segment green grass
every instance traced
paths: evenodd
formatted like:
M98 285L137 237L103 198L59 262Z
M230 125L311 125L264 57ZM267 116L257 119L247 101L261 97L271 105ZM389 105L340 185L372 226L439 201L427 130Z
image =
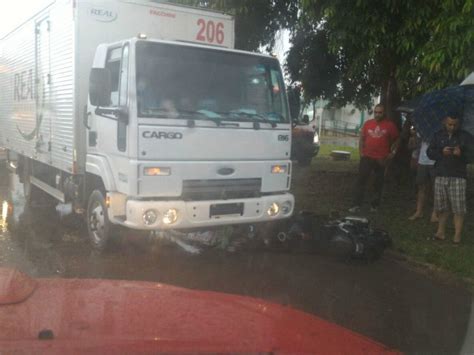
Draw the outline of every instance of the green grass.
M394 241L394 246L396 250L413 257L420 261L429 263L454 273L459 276L474 279L474 244L471 232L474 227L473 221L466 218L464 229L462 244L458 247L451 245L451 239L454 233L454 229L451 221L447 231L447 240L442 242L432 241L428 241L427 238L433 235L436 230L436 223L429 222L429 213L428 208L425 212L425 218L416 222L408 221L407 218L414 210L414 200L403 199L402 201L386 202L380 212L377 223L387 229L390 233Z
M456 247L451 244L451 239L454 232L451 220L448 226L447 234L448 240L444 242L436 242L426 240L436 231L436 224L429 223L430 208L433 202L427 201L424 219L413 222L407 219L415 210L415 187L408 177L400 186L389 177L386 184L383 204L377 214L370 214L367 206L362 214L367 215L375 225L388 231L392 237L394 249L421 262L429 263L462 277L474 279L474 221L472 214L474 207L474 185L474 174L470 174L468 182L468 212L465 222L462 244ZM336 209L344 214L350 206L354 183L356 177L359 157L357 149L333 145L322 145L319 155L314 159L309 167L300 168L295 166L293 177L292 190L296 198L297 210L304 209L311 210L319 214L327 214ZM351 152L351 159L347 161L333 161L329 155L332 150L345 150ZM370 198L370 190L365 197Z
M338 171L342 172L346 171L350 171L356 168L358 164L359 160L359 152L357 148L348 147L328 144L323 143L317 156L312 163L312 167L318 170L334 171ZM349 160L345 161L336 161L331 158L330 153L334 150L340 150L347 151L351 153ZM315 161L319 161L319 164L315 164Z

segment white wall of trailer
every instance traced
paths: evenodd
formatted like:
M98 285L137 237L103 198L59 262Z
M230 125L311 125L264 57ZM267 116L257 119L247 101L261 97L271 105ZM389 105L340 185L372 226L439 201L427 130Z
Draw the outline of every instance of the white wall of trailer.
M84 170L86 150L86 139L83 115L87 102L89 74L96 48L100 43L110 43L134 37L139 33L145 33L150 38L185 41L231 48L234 44L233 17L226 15L186 7L135 1L118 1L57 0L4 38L0 43L0 145L68 172Z
M1 144L12 150L67 171L72 171L73 153L74 71L74 43L72 22L73 18L70 2L62 0L46 8L7 36L0 43L0 59L2 69L0 75L0 124Z

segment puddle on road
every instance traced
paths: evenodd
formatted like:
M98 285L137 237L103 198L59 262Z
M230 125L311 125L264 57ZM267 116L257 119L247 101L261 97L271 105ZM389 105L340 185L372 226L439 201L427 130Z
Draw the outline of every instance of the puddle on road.
M16 175L3 173L0 177L0 197L1 201L0 230L0 265L15 267L34 276L50 276L65 275L68 263L74 263L74 259L82 257L87 250L85 235L71 222L75 219L70 215L71 209L66 205L55 206L39 204L26 207L23 192L23 186Z
M143 270L154 264L154 260L168 259L171 263L176 254L184 254L174 247L146 237L142 233L131 231L121 231L115 247L111 252L98 255L91 250L88 240L86 227L81 216L73 214L71 204L58 204L54 206L40 203L30 206L26 206L23 191L23 186L16 175L3 173L0 178L0 266L15 267L33 276L40 277L71 277L153 279L149 274L139 277Z

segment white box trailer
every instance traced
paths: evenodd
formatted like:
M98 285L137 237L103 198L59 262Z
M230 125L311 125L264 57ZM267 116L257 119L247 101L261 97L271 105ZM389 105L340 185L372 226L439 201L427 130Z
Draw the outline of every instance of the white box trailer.
M132 1L88 1L56 0L0 41L0 144L18 157L17 171L25 185L25 194L30 199L38 188L64 202L72 202L78 211L86 210L90 237L96 247L103 248L111 234L111 224L138 229L153 230L206 228L222 225L265 222L290 217L295 199L288 192L291 180L290 165L291 127L285 90L280 68L276 58L233 50L234 40L234 18L225 14L169 4Z
M83 172L85 168L85 127L82 119L87 102L89 73L97 47L102 43L111 43L136 36L140 33L146 33L149 38L208 43L232 48L234 43L233 20L231 16L184 7L149 3L109 1L56 1L1 41L0 114L2 118L8 117L0 132L2 145L45 163L69 172ZM219 28L219 36L207 37L207 23L216 23Z

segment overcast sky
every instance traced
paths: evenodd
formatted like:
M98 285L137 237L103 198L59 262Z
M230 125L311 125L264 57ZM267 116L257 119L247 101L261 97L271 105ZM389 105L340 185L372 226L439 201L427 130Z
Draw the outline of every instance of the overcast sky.
M0 38L15 28L33 15L41 9L46 5L52 2L52 0L0 0Z

